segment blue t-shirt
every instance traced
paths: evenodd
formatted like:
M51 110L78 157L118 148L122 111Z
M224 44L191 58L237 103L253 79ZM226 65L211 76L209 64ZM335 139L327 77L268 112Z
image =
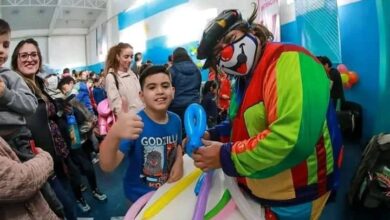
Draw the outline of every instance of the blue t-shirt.
M144 124L144 128L138 139L134 140L121 140L119 147L119 149L130 162L123 181L124 185L123 185L126 197L131 201L134 202L140 197L150 191L155 190L158 188L168 180L170 171L176 157L177 146L181 143L181 121L178 115L168 111L168 122L164 124L158 124L150 119L143 110L137 114L141 117Z

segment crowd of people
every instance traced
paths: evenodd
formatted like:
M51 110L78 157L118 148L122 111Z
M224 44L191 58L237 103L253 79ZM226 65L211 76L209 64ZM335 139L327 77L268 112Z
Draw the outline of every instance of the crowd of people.
M183 122L185 109L192 103L200 103L206 111L208 130L204 135L203 146L193 153L194 165L205 171L220 168L228 175L236 177L239 186L255 200L264 205L282 220L297 214L296 210L303 205L308 209L300 214L303 219L309 217L318 218L337 181L337 164L341 143L330 102L329 79L320 62L308 51L301 47L272 42L272 34L263 26L254 23L256 8L248 20L242 19L239 10L225 10L213 20L203 34L197 53L198 59L207 59L203 68L209 69L209 80L202 85L201 73L184 47L177 47L164 65L156 65L149 61L144 63L141 52L134 53L133 47L127 43L119 43L109 49L104 69L98 74L84 70L79 72L65 68L62 74L41 75L42 57L38 43L32 38L19 41L11 57L11 70L3 66L8 56L11 30L6 21L0 19L0 200L0 219L76 219L75 203L85 213L91 209L82 193L89 188L94 198L104 202L108 197L99 189L94 166L97 161L104 171L113 171L125 158L130 162L123 181L124 193L132 203L148 192L159 188L162 184L179 180L183 175L183 155L186 138ZM76 201L72 201L63 186L65 178L69 184ZM82 181L82 176L86 177L88 185ZM227 25L221 26L221 19Z

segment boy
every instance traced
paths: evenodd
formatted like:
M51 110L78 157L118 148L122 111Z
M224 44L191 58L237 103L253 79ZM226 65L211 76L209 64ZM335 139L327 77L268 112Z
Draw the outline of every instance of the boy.
M93 128L95 120L93 113L89 111L86 106L82 103L82 101L78 99L78 92L76 87L75 80L71 77L63 77L58 84L58 88L65 96L69 101L68 100L69 103L73 108L74 113L80 125L79 129L81 134L83 134L84 138L88 138L91 134L91 132L90 132ZM76 97L72 98L71 97L72 95Z
M103 201L107 199L107 196L98 189L96 180L96 176L95 171L88 155L89 149L93 148L90 138L93 125L94 116L76 97L72 98L77 92L74 88L75 84L75 80L71 77L63 77L58 84L58 89L69 99L68 104L72 105L72 113L68 116L74 115L77 121L79 134L81 137L81 144L70 144L71 148L70 152L71 158L80 168L81 173L86 176L90 186L92 190L92 194L97 200ZM75 192L77 199L80 204L81 209L86 212L89 208L81 194L77 192ZM72 135L69 134L70 140ZM81 186L84 188L86 186Z
M138 113L138 116L129 112L127 107L123 107L118 119L103 141L100 148L100 165L103 170L110 171L114 169L118 166L125 156L129 159L129 165L124 180L124 189L126 197L131 201L134 202L140 197L150 191L155 190L166 182L174 182L180 179L183 174L183 164L181 142L181 121L177 114L167 111L174 95L174 88L172 87L171 76L163 66L150 66L143 71L140 76L140 81L141 89L140 96L146 107ZM122 102L122 106L127 106L127 103ZM141 129L145 123L145 129Z
M24 116L32 115L35 111L38 105L37 100L23 79L16 73L6 68L2 67L7 60L9 51L10 39L10 34L11 30L7 22L1 19L0 20L0 119L1 123L0 128L0 136L8 136L18 132L22 127L26 127L26 121Z

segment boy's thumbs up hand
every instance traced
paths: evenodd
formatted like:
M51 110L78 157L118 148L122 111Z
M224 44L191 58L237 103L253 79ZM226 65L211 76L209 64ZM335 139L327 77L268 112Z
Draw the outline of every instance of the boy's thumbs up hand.
M112 129L115 136L121 139L131 139L133 140L138 138L143 129L143 124L142 120L137 114L132 111L129 111L128 103L127 100L126 100L122 98L122 109L118 116L117 120L113 126Z

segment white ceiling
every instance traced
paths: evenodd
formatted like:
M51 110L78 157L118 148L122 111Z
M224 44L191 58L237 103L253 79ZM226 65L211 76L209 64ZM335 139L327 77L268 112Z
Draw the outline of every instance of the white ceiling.
M107 0L0 0L0 17L10 23L12 31L17 31L41 29L46 29L49 36L57 29L69 29L73 28L88 29L92 26L101 13L106 13Z

